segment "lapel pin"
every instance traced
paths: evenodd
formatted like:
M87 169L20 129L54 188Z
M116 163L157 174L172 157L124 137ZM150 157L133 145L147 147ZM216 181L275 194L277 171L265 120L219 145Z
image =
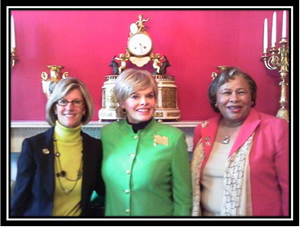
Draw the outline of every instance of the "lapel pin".
M42 150L45 155L47 155L51 152L46 148L45 148Z
M154 135L154 145L155 147L158 143L159 144L163 145L168 146L168 137L164 136L156 135Z
M201 127L203 128L207 127L208 123L208 121L204 121L206 122L201 123Z

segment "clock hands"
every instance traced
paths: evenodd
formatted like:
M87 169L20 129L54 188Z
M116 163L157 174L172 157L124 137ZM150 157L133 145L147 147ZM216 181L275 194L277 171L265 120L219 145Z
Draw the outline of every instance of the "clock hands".
M143 48L146 48L140 43L139 43L141 51L142 54L143 52Z
M144 34L140 34L139 33L132 35L132 36L128 41L128 46L129 52L133 55L140 57L145 55L151 51L152 44L151 41L150 37Z
M140 49L141 49L141 53L143 53L143 48L141 43L139 43Z

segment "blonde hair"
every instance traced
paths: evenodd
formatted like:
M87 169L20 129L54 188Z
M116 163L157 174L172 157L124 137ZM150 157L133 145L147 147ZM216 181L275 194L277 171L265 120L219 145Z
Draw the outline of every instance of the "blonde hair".
M80 90L81 94L82 94L84 103L85 103L84 107L86 111L86 114L82 117L81 121L83 125L87 124L91 119L93 117L94 109L92 99L90 94L86 86L83 82L76 78L68 77L66 77L58 82L55 86L55 87L46 105L46 119L48 123L52 126L54 126L57 119L57 115L55 113L55 106L58 100L62 98L66 95L72 90L76 89Z
M120 105L124 103L126 99L130 97L130 95L140 90L143 90L149 88L147 87L151 87L153 91L155 99L157 99L158 95L158 88L156 80L150 72L145 70L140 70L131 68L125 70L117 77L114 90L115 95L119 105L116 110L117 116L117 117L121 118L125 118L127 114L127 113Z

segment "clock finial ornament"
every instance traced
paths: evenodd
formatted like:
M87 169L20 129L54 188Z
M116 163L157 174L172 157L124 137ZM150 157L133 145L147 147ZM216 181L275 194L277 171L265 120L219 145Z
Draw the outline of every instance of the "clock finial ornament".
M149 21L151 17L151 16L147 19L143 19L143 15L141 14L138 15L139 20L136 22L138 29L138 33L142 33L146 31L146 29L144 25L144 23Z

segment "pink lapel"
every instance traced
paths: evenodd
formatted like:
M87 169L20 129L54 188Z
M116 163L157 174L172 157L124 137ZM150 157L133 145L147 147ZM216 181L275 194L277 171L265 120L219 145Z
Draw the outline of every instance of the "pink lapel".
M261 121L259 113L256 110L252 109L251 110L249 116L248 116L243 124L237 137L229 155L230 156L243 145L250 136L255 130L257 128Z

